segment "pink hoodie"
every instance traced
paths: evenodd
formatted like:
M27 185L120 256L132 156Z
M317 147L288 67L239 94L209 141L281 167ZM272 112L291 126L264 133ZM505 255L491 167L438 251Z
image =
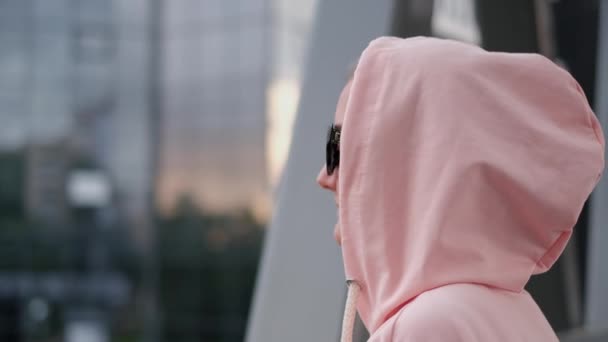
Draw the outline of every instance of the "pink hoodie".
M478 47L443 39L420 37L405 39L383 37L372 41L362 54L353 78L342 127L339 178L339 218L342 229L342 248L346 277L358 284L358 300L350 298L371 335L370 341L530 341L537 342L558 340L535 301L523 288L531 275L547 271L563 251L584 203L601 176L604 165L604 138L599 124L580 87L570 74L540 55L488 52Z

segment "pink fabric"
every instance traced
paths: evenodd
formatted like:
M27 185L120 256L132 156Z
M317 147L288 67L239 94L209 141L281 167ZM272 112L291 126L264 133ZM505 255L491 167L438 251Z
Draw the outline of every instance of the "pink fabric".
M579 85L567 72L540 55L496 53L455 41L421 37L406 39L384 37L374 40L363 52L353 78L342 128L339 176L339 217L342 233L342 247L346 276L362 286L357 309L371 336L370 341L551 341L558 340L537 305L523 288L531 275L548 270L563 251L584 203L601 176L604 165L604 141L601 129Z

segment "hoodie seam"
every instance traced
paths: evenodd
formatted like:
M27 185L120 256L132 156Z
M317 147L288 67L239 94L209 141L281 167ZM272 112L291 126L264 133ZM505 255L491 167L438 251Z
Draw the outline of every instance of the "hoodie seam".
M590 107L587 97L584 91L576 79L564 69L560 68L560 72L561 71L566 74L566 76L570 78L570 80L573 84L577 92L578 96L582 102L585 114L585 119L587 124L587 128L588 128L592 131L592 135L600 146L602 146L602 139L597 129L594 128L592 121L592 117L596 117L593 111Z
M381 71L382 75L380 79L381 87L378 88L377 93L375 97L375 101L372 112L372 119L370 124L370 128L368 136L365 143L366 143L365 149L367 150L365 164L368 165L367 159L369 158L369 147L371 139L372 133L376 131L381 110L382 98L386 92L387 83L388 72L387 74L389 56L393 56L393 49L378 50L377 59L377 63L381 63L382 67ZM368 283L360 281L363 287L368 287ZM368 304L371 310L371 305L369 302ZM376 330L379 328L377 326Z
M370 133L376 129L378 120L378 113L380 112L381 102L380 95L386 92L385 91L387 82L386 80L387 76L387 61L388 56L394 49L377 49L374 54L367 56L374 64L381 64L381 77L379 81L380 85L376 93L374 105L371 108L370 113L364 114L371 116L369 131ZM362 147L364 151L363 159L359 162L362 164L369 164L368 160L369 156L369 147L371 138L371 134L367 134L362 140ZM357 279L351 274L347 275L354 280L356 280L361 287L362 290L367 288L367 283L361 279ZM357 224L361 226L360 208L357 208ZM356 74L351 87L351 91L354 89L356 80ZM343 234L343 239L349 240L349 234ZM358 172L357 177L362 177L365 175ZM352 118L346 118L346 120L352 120ZM348 103L347 105L347 114L348 112ZM359 274L359 278L363 275Z
M594 126L592 122L592 117L590 116L595 116L595 115L590 109L587 104L586 99L582 92L582 89L580 89L580 86L577 86L577 90L579 91L579 96L581 97L585 104L585 114L587 123L587 127L592 131L592 135L600 146L602 146L602 139L600 138L598 130L594 128Z

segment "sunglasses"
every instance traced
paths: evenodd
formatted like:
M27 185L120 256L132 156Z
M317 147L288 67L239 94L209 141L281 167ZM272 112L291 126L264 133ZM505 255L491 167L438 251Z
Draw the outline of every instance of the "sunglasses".
M326 169L328 175L332 175L335 170L339 166L340 156L340 149L339 149L341 130L341 125L332 125L329 129L327 142L326 147Z

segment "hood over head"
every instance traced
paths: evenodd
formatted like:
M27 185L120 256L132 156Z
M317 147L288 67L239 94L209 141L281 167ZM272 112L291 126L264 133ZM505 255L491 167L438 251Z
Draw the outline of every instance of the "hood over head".
M548 270L563 251L585 201L600 178L604 164L604 138L599 124L578 84L569 73L540 55L488 52L478 47L454 41L422 37L405 39L384 37L372 41L362 54L353 77L342 127L338 192L343 256L346 276L362 286L357 309L368 330L373 333L388 318L421 293L447 284L474 283L516 292L521 292L531 275Z

